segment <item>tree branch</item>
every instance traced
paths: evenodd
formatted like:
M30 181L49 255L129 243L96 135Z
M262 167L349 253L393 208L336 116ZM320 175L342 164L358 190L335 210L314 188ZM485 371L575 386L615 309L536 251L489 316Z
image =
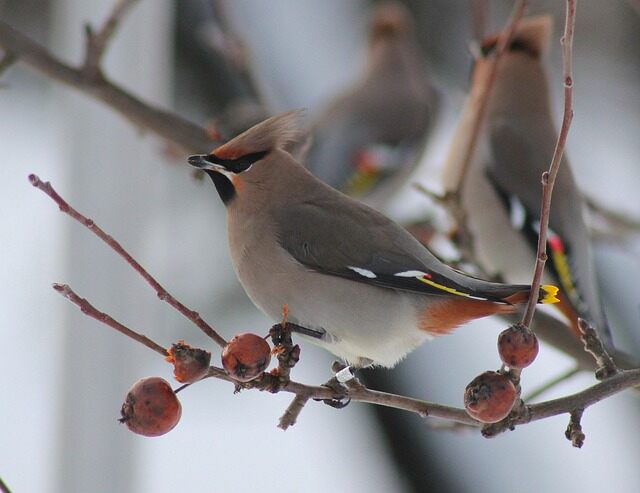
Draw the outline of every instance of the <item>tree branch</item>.
M139 0L116 0L112 9L99 31L95 32L89 23L85 26L86 44L86 50L83 70L88 78L95 76L101 71L100 65L108 44L112 38L119 24L127 13L134 5Z
M553 189L564 151L568 134L573 116L572 100L573 96L572 48L575 23L575 0L567 0L564 34L561 39L563 66L564 105L562 124L550 166L549 171L542 174L542 199L540 219L540 227L538 239L536 261L530 295L525 312L522 319L522 324L529 328L537 305L543 271L547 258L546 249L547 235Z
M28 179L32 185L42 191L52 199L58 205L60 210L87 228L119 255L155 290L158 298L166 302L197 326L203 332L217 343L221 347L226 346L226 340L219 335L213 328L202 319L198 313L189 309L177 300L136 261L117 241L107 234L96 224L90 219L82 215L69 205L53 188L49 182L42 182L37 175L31 174Z
M188 153L199 152L210 149L214 144L203 127L190 122L172 112L160 109L142 101L101 74L87 77L82 68L75 68L54 57L47 49L11 27L6 23L0 20L0 45L7 52L14 54L19 61L28 65L46 76L80 91L104 103L119 113L137 127L151 131L165 140L174 144Z
M514 426L531 422L562 414L568 414L577 409L584 409L608 397L640 383L640 369L619 372L606 380L578 393L546 402L523 407L523 413L506 426L501 422L484 429L485 436L494 436ZM436 417L477 427L482 425L472 418L462 409L369 389L363 386L344 389L345 395L353 401L374 404L412 412L424 417ZM287 427L294 424L298 414L308 400L329 400L337 398L335 391L327 386L313 386L291 381L282 386L273 383L277 376L266 372L257 380L243 384L236 382L222 369L211 366L207 376L227 381L246 389L256 389L276 393L282 391L299 395L290 405L279 422ZM54 285L54 288L80 307L84 313L164 356L168 353L163 347L146 337L124 326L109 316L97 310L86 300L79 297L67 285Z
M91 303L77 295L68 285L55 283L51 287L80 308L81 312L90 317L95 319L153 350L165 358L168 354L166 349L149 338L130 329L117 321L107 314L96 309Z

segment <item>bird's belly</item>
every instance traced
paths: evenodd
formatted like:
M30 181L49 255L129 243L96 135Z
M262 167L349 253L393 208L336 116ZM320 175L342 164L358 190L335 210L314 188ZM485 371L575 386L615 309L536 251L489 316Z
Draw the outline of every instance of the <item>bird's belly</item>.
M238 269L238 276L247 293L257 307L275 321L281 320L283 304L287 306L289 321L307 328L326 332L322 338L310 340L349 362L357 364L367 359L384 366L393 366L409 352L430 337L427 333L417 328L417 309L425 302L421 296L398 292L307 270L291 259L283 263L277 262L263 263L261 269L250 269L246 263ZM286 265L278 271L273 268L273 264Z

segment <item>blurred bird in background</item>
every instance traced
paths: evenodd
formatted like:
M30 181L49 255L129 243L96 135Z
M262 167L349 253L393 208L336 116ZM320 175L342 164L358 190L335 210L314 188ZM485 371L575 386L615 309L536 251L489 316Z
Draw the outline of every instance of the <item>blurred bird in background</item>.
M400 2L384 2L373 11L369 27L369 39L366 70L355 84L333 100L311 124L311 143L305 158L305 149L297 152L298 159L305 162L311 172L330 185L352 196L363 197L371 204L387 197L389 191L396 189L409 177L417 161L416 155L426 142L436 115L438 95L428 75L426 64L419 50L415 36L413 22L409 12Z
M521 22L506 52L498 62L497 75L489 98L486 119L481 129L476 151L467 166L459 159L449 159L442 174L445 191L459 194L475 262L486 273L509 282L522 282L530 278L535 259L541 204L541 176L551 162L557 138L543 58L548 48L552 19L546 15L526 19ZM607 346L613 348L611 335L601 302L592 256L589 233L584 218L584 202L568 162L564 157L556 179L550 216L547 246L548 256L546 282L556 283L561 289L557 306L567 320L569 327L578 338L577 318L581 317L592 323ZM471 94L486 74L496 46L497 34L483 40L480 58L474 63ZM458 133L452 145L460 147L465 136Z

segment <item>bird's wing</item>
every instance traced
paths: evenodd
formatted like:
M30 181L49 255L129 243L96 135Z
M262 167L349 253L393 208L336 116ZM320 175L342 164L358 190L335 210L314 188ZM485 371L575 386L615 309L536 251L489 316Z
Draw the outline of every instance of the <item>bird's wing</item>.
M515 293L528 290L528 286L503 285L479 280L456 271L441 263L404 229L384 216L353 201L348 212L336 201L308 200L276 214L276 228L280 245L298 262L308 268L323 274L336 276L371 285L417 293L498 301L502 301Z

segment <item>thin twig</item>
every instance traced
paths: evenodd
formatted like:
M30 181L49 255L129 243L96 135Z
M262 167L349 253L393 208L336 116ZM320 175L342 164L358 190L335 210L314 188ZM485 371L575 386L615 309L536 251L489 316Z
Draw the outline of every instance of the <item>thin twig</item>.
M547 235L553 189L564 151L568 134L573 116L573 109L572 104L573 92L572 48L575 23L575 0L567 0L564 34L561 39L563 66L564 105L562 124L550 166L549 171L542 174L542 184L543 188L536 261L529 300L522 318L522 324L529 327L531 323L538 299L544 266L547 258L546 249Z
M574 447L580 448L584 445L585 435L582 429L581 423L581 419L584 411L583 409L576 409L570 413L570 420L567 428L565 432L566 438L571 442Z
M100 29L96 33L88 23L85 27L86 41L86 50L83 70L88 78L93 77L101 71L100 66L103 57L108 44L112 38L118 26L128 12L138 0L116 0L110 13Z
M310 396L303 394L297 394L294 398L281 417L279 421L278 427L283 430L287 430L287 429L295 424L300 413L308 401Z
M14 29L7 23L0 21L0 44L5 50L15 54L19 58L19 62L24 63L53 79L76 89L104 103L119 113L137 127L150 131L187 152L199 152L210 149L214 144L203 127L190 122L174 113L154 107L142 101L102 75L88 79L81 68L76 68L64 63L54 56L44 47Z
M81 214L69 205L53 188L49 182L42 182L38 176L31 174L29 180L33 186L38 188L51 198L59 207L61 211L65 213L87 228L119 255L137 272L142 276L145 280L156 292L158 298L166 302L192 322L203 332L217 343L221 347L226 346L226 340L219 335L213 328L202 319L198 313L189 309L177 300L136 261L117 241L107 234L92 220Z
M585 350L594 357L597 367L595 375L598 380L603 380L609 378L619 372L619 371L613 359L608 353L597 332L585 319L578 318L578 327L581 333L581 337Z
M84 314L99 321L151 349L165 357L169 354L166 349L149 338L130 329L117 321L107 314L96 309L91 303L77 295L68 285L55 283L51 286L63 296L78 306Z

